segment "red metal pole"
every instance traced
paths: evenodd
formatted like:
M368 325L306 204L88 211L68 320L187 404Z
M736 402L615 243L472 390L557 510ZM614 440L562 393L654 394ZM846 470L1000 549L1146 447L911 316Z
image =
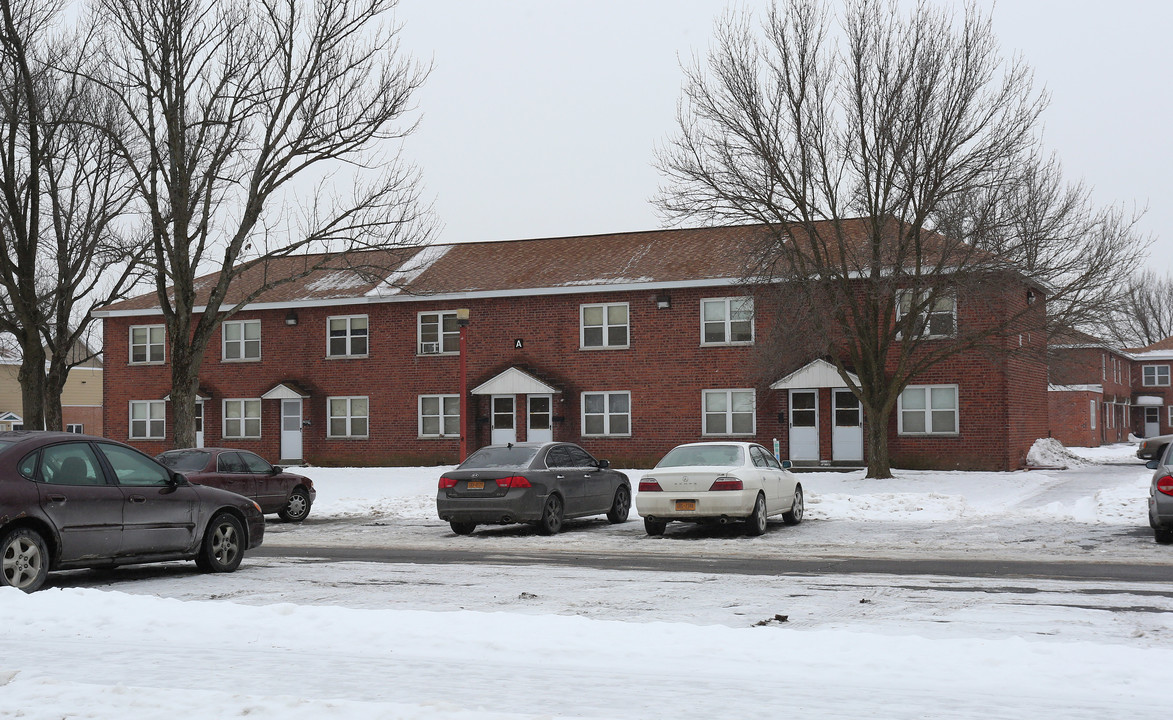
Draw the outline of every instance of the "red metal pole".
M467 425L468 421L467 408L467 378L466 343L467 325L461 325L459 329L459 376L460 398L459 402L460 424L460 434L459 449L460 463L467 458Z

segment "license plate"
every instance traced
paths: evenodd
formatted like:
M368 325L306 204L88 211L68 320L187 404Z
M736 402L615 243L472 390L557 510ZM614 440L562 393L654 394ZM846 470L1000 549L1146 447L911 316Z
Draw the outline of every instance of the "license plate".
M675 511L696 511L696 500L675 500Z
M484 490L484 481L468 481L467 486L467 490Z

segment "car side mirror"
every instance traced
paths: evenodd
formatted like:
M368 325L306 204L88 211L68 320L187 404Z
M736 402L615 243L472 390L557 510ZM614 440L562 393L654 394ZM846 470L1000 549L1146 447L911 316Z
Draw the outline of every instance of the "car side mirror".
M187 484L187 479L182 473L175 471L170 471L169 478L170 484L174 486L181 486Z
M611 465L610 460L598 460L598 468L601 470L609 469Z
M280 474L284 469L283 467L274 465L272 468L271 473L275 475L276 474Z
M1151 470L1157 469L1158 465L1158 461L1155 459L1146 462L1145 467Z
M792 461L788 460L782 460L781 462L782 468L788 470L793 467Z

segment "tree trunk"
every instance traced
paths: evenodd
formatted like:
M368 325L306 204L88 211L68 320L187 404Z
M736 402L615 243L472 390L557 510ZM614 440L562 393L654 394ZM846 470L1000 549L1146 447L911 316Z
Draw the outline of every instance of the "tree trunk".
M202 360L202 352L198 352L190 343L182 345L172 344L172 354L171 406L174 448L189 448L195 446L195 407L198 391L198 375Z
M865 420L868 466L866 478L883 479L892 477L887 439L889 419L887 413L882 410L874 410L865 403L866 421Z
M61 361L53 361L46 376L44 392L45 399L44 406L45 429L59 431L64 429L64 419L61 399L68 376L69 368L63 364L57 364Z
M40 430L45 428L45 356L43 349L39 352L40 345L36 344L32 347L23 348L23 357L18 376L21 388L23 425L26 430Z

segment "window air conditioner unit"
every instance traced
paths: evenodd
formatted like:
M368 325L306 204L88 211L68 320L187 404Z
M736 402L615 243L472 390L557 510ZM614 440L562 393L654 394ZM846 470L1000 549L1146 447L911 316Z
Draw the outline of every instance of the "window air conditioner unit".
M436 342L429 342L427 343L421 343L421 354L440 354L440 343Z

